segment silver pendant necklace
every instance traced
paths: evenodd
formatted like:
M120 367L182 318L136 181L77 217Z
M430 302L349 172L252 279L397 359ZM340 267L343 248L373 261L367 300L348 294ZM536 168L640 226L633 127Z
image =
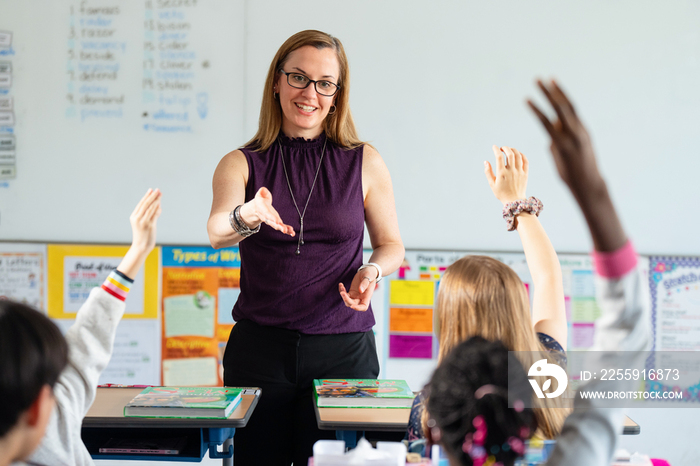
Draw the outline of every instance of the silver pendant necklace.
M324 143L322 152L315 175L307 200L305 205L303 211L300 211L295 199L288 174L284 157L284 153L279 138L277 140L280 150L285 176L289 190L291 196L295 207L298 213L300 220L300 227L298 245L295 254L300 256L300 246L304 244L303 236L304 224L304 217L312 194L315 186L325 152L327 137Z

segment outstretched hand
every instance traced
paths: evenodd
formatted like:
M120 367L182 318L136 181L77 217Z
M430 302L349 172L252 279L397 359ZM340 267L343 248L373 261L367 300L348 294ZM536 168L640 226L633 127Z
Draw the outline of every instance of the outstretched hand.
M575 197L579 199L587 194L594 193L603 188L605 184L596 164L595 156L589 134L577 115L571 102L553 79L548 86L538 79L537 83L556 113L558 119L552 122L545 115L530 99L527 103L542 123L552 140L551 149L556 166L561 178L569 187Z
M159 189L149 189L142 199L139 202L130 216L130 220L132 231L132 248L148 254L155 247L156 241L156 232L157 220L161 213L161 198L162 194Z
M378 272L376 268L372 267L366 267L355 274L349 291L347 291L342 283L339 284L339 292L346 306L357 311L367 311L374 291L377 285L376 282Z
M496 172L494 176L491 164L487 161L484 162L486 178L496 198L504 204L525 198L526 189L528 177L529 163L525 155L513 148L509 147L498 147L494 145L492 148L496 159ZM505 164L504 153L507 155L507 165Z
M290 236L294 237L295 233L293 228L283 222L279 214L272 205L272 194L267 188L261 187L257 192L254 198L250 201L246 203L241 207L240 212L241 217L250 228L254 228L261 223L265 223L272 228Z

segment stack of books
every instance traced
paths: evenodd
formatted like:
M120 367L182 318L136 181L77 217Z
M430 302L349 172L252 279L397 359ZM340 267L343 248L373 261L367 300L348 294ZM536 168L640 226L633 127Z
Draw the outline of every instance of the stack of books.
M148 387L130 401L124 408L124 417L131 417L184 418L211 419L226 419L241 401L241 389L218 387Z
M407 383L403 380L376 379L314 379L316 403L319 408L411 408L413 401L414 395Z

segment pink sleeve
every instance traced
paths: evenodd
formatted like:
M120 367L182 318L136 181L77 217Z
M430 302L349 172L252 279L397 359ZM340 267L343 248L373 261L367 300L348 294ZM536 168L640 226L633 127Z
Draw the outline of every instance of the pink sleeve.
M606 278L618 278L623 276L636 267L637 263L637 256L632 243L628 240L626 244L617 250L612 252L604 252L594 251L593 256L596 274Z

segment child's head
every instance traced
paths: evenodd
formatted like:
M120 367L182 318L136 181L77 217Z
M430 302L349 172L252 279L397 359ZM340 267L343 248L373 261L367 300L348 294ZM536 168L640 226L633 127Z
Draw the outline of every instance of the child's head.
M512 351L539 351L541 347L533 328L530 313L529 299L524 284L513 270L502 262L487 256L465 256L449 266L441 279L437 303L437 325L439 336L439 362L459 343L472 336L481 336L489 340L500 340Z
M61 372L67 364L68 350L67 343L56 325L41 313L25 305L10 301L0 301L0 401L0 441L12 438L14 459L22 459L29 455L38 445L43 435L54 405L53 388Z
M501 342L491 342L479 337L473 337L457 345L442 361L432 376L427 407L429 419L427 433L433 442L441 445L448 454L452 465L477 466L485 463L490 464L512 465L524 452L523 442L532 435L538 426L532 409L525 408L516 400L528 400L532 394L525 371L520 364L509 364L508 351ZM508 408L508 389L514 401L514 408Z
M498 260L485 256L472 255L463 257L448 267L441 279L436 308L436 325L439 343L438 363L457 345L470 337L479 336L491 341L500 340L509 351L534 353L544 350L533 327L530 311L528 294L524 285L513 269ZM535 414L538 420L539 434L546 438L555 438L558 434L569 411L561 409L536 409ZM423 426L428 421L423 415ZM536 398L533 403L537 404Z

